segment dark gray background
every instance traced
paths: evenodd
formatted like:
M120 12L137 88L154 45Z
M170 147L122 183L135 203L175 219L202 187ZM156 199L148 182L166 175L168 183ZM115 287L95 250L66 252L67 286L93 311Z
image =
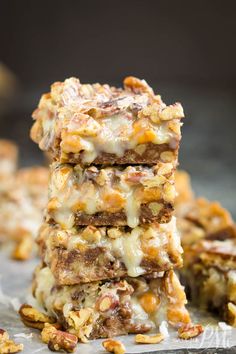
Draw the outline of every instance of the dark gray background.
M115 1L111 0L90 1L56 0L47 1L5 0L0 2L0 60L8 66L16 75L18 82L17 90L0 116L0 136L14 139L20 144L22 165L34 164L43 161L42 155L35 144L31 143L28 136L31 123L31 112L35 108L42 93L48 91L50 83L72 76L78 76L82 82L107 82L120 85L124 76L132 74L147 80L163 98L165 102L181 101L184 106L186 114L180 158L181 168L187 169L191 173L194 186L198 195L204 195L211 199L218 199L236 215L236 58L236 1L201 0L197 1L181 0L176 1L138 0Z

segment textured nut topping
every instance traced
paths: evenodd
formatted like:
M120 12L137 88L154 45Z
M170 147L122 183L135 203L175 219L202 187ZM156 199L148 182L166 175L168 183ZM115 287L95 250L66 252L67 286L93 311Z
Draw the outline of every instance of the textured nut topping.
M126 351L125 347L121 341L115 340L111 338L109 338L102 342L103 347L109 352L111 353L118 354L124 354Z
M169 120L177 118L183 118L184 116L183 108L182 108L181 104L177 103L173 105L171 105L163 109L159 114L161 120Z
M190 324L185 325L179 328L178 332L179 336L179 338L186 340L199 336L204 330L204 329L202 325L198 324L195 325L190 323Z
M60 351L73 352L76 348L78 340L78 338L74 335L67 332L62 331L58 330L53 326L47 323L46 323L41 333L41 335L42 341L48 344L48 348L53 351Z
M131 76L124 78L124 87L136 93L143 93L141 92L147 93L154 96L153 91L150 86L149 86L145 80L141 80L135 77Z
M36 309L29 305L25 304L24 304L20 307L19 312L22 322L28 327L36 328L39 329L43 329L45 323L55 323L55 321L53 318L46 315L40 312Z
M145 344L155 344L159 343L164 340L164 336L160 333L157 334L153 336L146 335L142 334L137 334L135 337L135 341L136 343Z
M146 313L151 314L155 312L158 308L160 304L160 298L156 295L150 291L148 291L139 298L139 301L142 307Z

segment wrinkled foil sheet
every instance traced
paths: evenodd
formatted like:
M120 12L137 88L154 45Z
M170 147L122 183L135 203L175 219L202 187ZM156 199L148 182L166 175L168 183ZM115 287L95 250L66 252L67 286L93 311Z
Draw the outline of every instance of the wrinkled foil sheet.
M39 331L25 327L20 320L17 311L20 304L25 302L28 303L33 300L30 295L30 284L34 267L40 262L37 258L26 262L17 262L9 259L9 249L5 248L0 251L0 327L8 331L10 335L16 342L24 344L24 348L23 353L29 354L40 353L52 353L40 339ZM159 344L151 345L139 345L134 343L134 335L122 336L118 338L122 341L125 346L128 353L166 353L170 354L175 353L205 353L209 354L218 353L236 353L236 329L229 327L223 331L218 325L218 319L215 319L210 315L191 308L190 310L194 319L198 322L201 322L205 327L205 332L197 338L186 341L178 339L176 332L169 328L169 337ZM102 340L96 340L86 344L79 344L76 353L87 354L105 353L101 344Z

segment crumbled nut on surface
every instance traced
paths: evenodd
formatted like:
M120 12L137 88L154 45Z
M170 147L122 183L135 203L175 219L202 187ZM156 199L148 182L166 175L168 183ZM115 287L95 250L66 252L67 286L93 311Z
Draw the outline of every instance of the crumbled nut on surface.
M157 334L153 336L146 335L142 334L137 334L135 337L135 341L136 343L145 344L155 344L159 343L164 340L164 336L160 333Z
M15 341L9 339L9 335L8 332L2 329L0 329L0 354L12 354L17 353L23 350L24 347L23 344L18 344L14 342Z
M45 323L55 323L55 320L47 315L40 312L36 309L29 305L25 304L23 304L20 309L19 312L20 315L23 323L28 327L30 327L38 329L43 329Z
M187 324L179 328L178 332L179 336L179 338L186 340L196 337L201 334L204 330L203 326L199 324L193 325L195 324Z
M111 338L108 339L102 342L103 347L109 352L111 353L118 354L124 354L126 351L125 347L121 341L115 340Z
M77 346L78 338L74 335L67 332L62 331L58 330L52 325L48 323L46 323L41 333L41 335L42 341L48 344L48 348L53 351L60 351L73 352Z
M2 329L0 329L0 344L6 341L7 340L9 340L9 336L8 332Z
M23 344L17 344L13 341L12 340L8 340L1 344L0 345L0 354L12 354L17 353L23 350L24 348Z
M12 258L16 260L23 260L21 261L27 260L31 257L33 246L33 239L31 235L30 234L26 234L16 245L14 249L12 254Z

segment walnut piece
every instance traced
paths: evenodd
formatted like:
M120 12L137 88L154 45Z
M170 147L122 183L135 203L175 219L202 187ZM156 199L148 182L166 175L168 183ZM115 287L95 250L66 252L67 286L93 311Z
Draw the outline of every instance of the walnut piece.
M126 351L125 347L122 342L121 342L117 340L111 339L113 338L109 338L102 342L103 347L107 350L105 351L116 354L124 354Z
M159 343L164 340L164 336L160 333L157 334L153 336L145 335L141 334L137 334L135 337L135 341L136 343L145 344L155 344Z
M23 350L24 347L23 344L18 344L14 342L15 341L9 339L9 335L8 332L2 329L0 329L0 354L12 354L17 353Z
M48 344L48 348L53 351L64 351L69 352L69 353L74 351L77 345L78 339L75 335L59 330L58 330L52 325L48 323L46 323L41 333L41 337L43 342L47 344Z
M191 324L187 324L179 328L178 332L179 336L179 338L186 340L196 337L201 334L204 330L203 326L199 324L196 324L196 325L189 323Z
M24 304L20 307L19 312L22 322L28 327L39 329L43 329L45 323L55 323L55 320L51 317L47 316L47 315L40 312L36 309L29 305L25 304Z

